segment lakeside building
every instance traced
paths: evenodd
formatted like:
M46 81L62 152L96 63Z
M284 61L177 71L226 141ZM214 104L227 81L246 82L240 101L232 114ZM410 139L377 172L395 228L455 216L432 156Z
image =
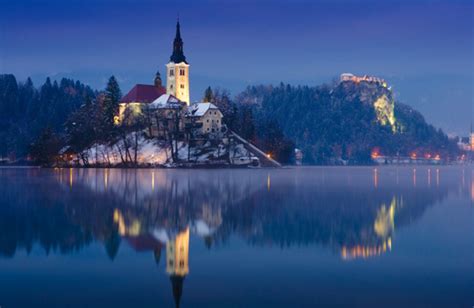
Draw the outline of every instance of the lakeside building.
M222 120L223 116L220 110L211 102L207 102L190 104L189 71L190 66L186 59L184 52L179 20L176 25L176 32L173 44L173 50L169 61L166 65L166 86L163 85L160 73L156 73L153 85L136 84L122 99L119 104L119 113L115 120L115 124L132 124L135 118L143 114L147 111L155 112L164 116L165 120L160 123L156 119L156 117L152 117L152 122L151 135L158 136L167 128L178 125L184 127L185 122L195 123L198 127L198 131L202 134L220 132L222 128ZM181 118L175 121L178 116Z
M189 108L186 116L189 120L189 122L194 123L201 134L205 134L212 133L221 132L222 128L222 120L223 116L220 110L213 104L209 102L202 103L198 103L193 105Z
M134 117L140 115L143 111L145 106L151 103L161 96L166 94L166 89L167 88L163 87L161 77L158 71L155 76L154 83L153 85L138 84L133 87L121 100L119 104L119 114L117 119L116 117L116 124L122 123L126 118L129 122Z

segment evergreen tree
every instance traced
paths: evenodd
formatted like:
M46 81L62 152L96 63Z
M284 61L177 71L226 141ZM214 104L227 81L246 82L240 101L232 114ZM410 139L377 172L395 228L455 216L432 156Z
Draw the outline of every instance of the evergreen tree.
M118 113L119 102L122 96L120 88L116 79L114 76L111 76L108 82L105 90L104 97L102 115L102 121L104 137L105 138L112 132L114 125L114 118Z
M13 75L0 75L0 156L16 159L25 158L28 152L29 145L36 140L45 127L49 126L56 134L62 134L64 131L64 123L69 115L80 106L83 104L86 96L94 97L95 94L90 87L84 85L79 82L68 79L62 79L60 83L53 82L48 78L38 91L35 87L30 77L23 83L18 83Z
M51 128L47 127L42 132L36 141L32 144L29 152L36 163L47 166L51 165L55 160L62 146L61 139L55 134Z
M207 88L206 88L203 99L203 102L212 102L214 101L214 97L213 92L210 86Z

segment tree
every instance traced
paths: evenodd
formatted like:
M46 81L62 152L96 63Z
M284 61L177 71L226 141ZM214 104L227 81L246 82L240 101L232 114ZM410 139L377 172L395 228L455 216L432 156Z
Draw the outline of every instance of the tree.
M248 140L254 142L256 136L255 121L253 111L251 106L247 105L241 105L239 110L237 123L239 123L235 127L237 131L243 138Z
M94 97L95 94L90 87L84 85L77 81L63 78L59 84L48 77L39 90L35 88L30 77L24 82L17 82L13 75L0 75L0 155L9 157L15 159L22 159L26 157L28 153L29 145L36 140L46 127L50 127L55 134L61 135L64 131L64 123L70 114L82 105L86 96Z
M212 102L214 101L214 97L213 92L210 86L207 88L206 88L203 99L203 102Z
M292 141L285 137L278 123L274 120L270 120L264 122L259 125L258 134L256 144L263 149L268 153L275 159L281 163L286 164L290 164L293 160L294 144Z
M102 115L102 131L103 135L102 137L105 141L113 130L114 124L114 118L118 113L119 102L122 96L120 88L116 79L114 76L111 76L108 82L104 93L104 97Z
M91 97L87 96L86 101L79 109L70 115L65 125L65 129L67 142L73 152L77 153L85 166L89 164L87 155L83 151L94 144L98 139L96 127L100 124L97 117L98 110L97 105L93 102Z
M31 145L30 152L31 156L35 162L41 165L46 166L50 166L54 164L58 154L62 146L61 138L55 134L51 128L48 127L43 130L38 139Z

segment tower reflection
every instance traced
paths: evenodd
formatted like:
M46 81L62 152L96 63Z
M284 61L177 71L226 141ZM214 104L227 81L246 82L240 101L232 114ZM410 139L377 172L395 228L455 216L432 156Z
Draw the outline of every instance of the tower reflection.
M185 276L188 274L189 270L188 264L189 252L189 226L184 231L180 232L175 238L175 239L167 242L166 247L167 262L166 265L166 271L170 277L171 284L176 307L180 307L180 302L183 290L183 284Z
M295 247L317 245L332 251L335 257L348 260L382 256L396 247L395 229L399 230L418 220L429 207L443 199L452 191L458 192L463 180L457 171L455 179L443 168L443 181L440 183L440 169L436 169L436 186L431 184L431 171L417 166L418 174L428 174L428 180L413 182L413 168L386 169L381 167L376 169L351 169L349 178L347 169L310 169L268 171L216 170L117 170L66 169L54 171L42 170L29 170L22 185L12 180L17 178L17 173L0 178L0 223L0 255L12 259L19 250L31 251L31 247L37 245L49 253L74 254L94 243L102 245L111 261L120 257L120 246L127 245L137 252L145 252L152 256L156 264L163 262L171 283L175 303L179 305L183 296L183 284L189 273L190 241L201 241L210 250L230 245L237 239L246 245L264 247L278 247L283 250ZM467 173L463 192L466 198L474 200L474 182Z

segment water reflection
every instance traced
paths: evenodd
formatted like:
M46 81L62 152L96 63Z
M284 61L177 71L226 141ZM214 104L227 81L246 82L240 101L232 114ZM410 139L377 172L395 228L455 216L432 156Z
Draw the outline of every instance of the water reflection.
M431 206L445 198L452 191L458 191L458 182L464 181L464 173L459 173L457 180L440 182L440 170L436 169L436 187L431 186L431 170L427 168L428 181L416 181L417 169L306 169L284 170L204 170L200 171L172 170L96 170L90 169L32 170L0 170L0 254L6 257L14 257L17 251L23 249L29 253L34 245L39 245L48 253L72 254L95 242L101 243L110 259L115 259L124 243L136 251L150 252L156 263L166 262L166 272L169 276L175 301L179 305L185 278L189 274L190 234L209 248L228 245L232 236L237 236L249 245L262 246L278 246L285 250L295 246L319 245L325 247L344 260L363 259L382 255L396 248L396 230L414 222ZM463 194L470 194L474 201L474 181L470 180L471 188L461 185ZM161 262L163 252L167 257Z
M379 184L378 171L374 169L375 191L361 181L343 181L348 175L343 176L300 172L287 177L279 176L282 171L276 171L272 176L267 172L228 172L210 171L206 172L151 170L69 170L57 170L52 177L47 171L29 170L28 181L19 186L9 181L9 177L2 177L3 203L9 205L2 208L3 234L11 234L12 228L18 231L5 239L12 247L8 249L1 247L5 255L12 255L17 246L26 247L36 242L49 249L64 246L60 251L68 251L66 246L75 243L79 247L92 240L105 239L115 232L122 237L133 237L142 234L161 240L163 246L172 235L187 229L214 244L223 244L231 234L236 234L252 245L276 244L284 248L294 245L323 244L337 251L350 250L354 247L382 247L394 233L395 225L404 225L420 216L427 207L446 196L451 186L446 185L440 189L432 189L429 183L410 187L406 182L399 185L386 184L394 177L384 177L385 183ZM62 180L64 172L68 172L70 192L64 189ZM62 235L70 231L75 237L67 243L61 243ZM412 181L416 181L416 171L412 170ZM63 231L48 233L50 229ZM47 178L39 180L39 175L43 175Z

